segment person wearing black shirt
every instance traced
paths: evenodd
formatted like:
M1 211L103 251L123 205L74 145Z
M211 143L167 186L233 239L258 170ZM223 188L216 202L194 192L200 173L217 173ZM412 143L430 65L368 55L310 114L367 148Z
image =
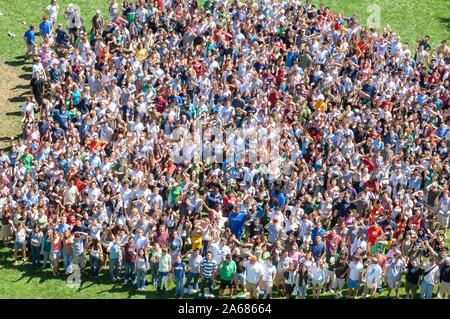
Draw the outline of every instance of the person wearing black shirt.
M237 267L234 279L235 283L235 290L239 289L239 282L243 288L244 286L245 288L245 269L241 264L242 261L250 256L250 254L241 252L240 248L235 248L233 252L232 260L236 263Z
M260 218L256 218L252 221L249 221L244 224L249 228L250 239L251 238L255 237L253 236L258 236L262 235L264 230L263 226L260 222Z
M444 261L440 267L440 285L439 292L440 298L445 298L445 295L447 295L447 298L450 299L450 257L447 256L444 260Z
M417 260L413 259L411 259L408 264L407 267L405 278L405 290L407 297L407 299L413 299L417 296L416 295L419 285L420 276L424 273L424 269L418 265Z
M342 297L342 289L344 288L346 281L347 276L349 269L348 257L346 255L342 255L341 257L335 264L334 270L335 274L335 279L332 286L333 286L333 290L335 291L335 298Z

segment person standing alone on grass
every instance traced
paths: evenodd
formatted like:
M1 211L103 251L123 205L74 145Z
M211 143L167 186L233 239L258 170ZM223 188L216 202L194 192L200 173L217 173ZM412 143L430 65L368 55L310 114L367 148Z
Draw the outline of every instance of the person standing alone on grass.
M30 55L33 56L37 54L37 50L35 34L34 29L35 31L35 27L34 25L30 25L29 30L27 30L24 34L24 40L26 43L27 47L27 51L24 58L24 62L27 60Z

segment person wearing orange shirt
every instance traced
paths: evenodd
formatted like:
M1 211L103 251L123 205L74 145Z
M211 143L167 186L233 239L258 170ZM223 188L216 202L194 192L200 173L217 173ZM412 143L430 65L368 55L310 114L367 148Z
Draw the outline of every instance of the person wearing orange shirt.
M375 244L377 240L382 234L383 232L379 224L375 222L373 222L372 221L371 226L368 230L368 242L369 244L368 251L371 251L371 246L372 248Z

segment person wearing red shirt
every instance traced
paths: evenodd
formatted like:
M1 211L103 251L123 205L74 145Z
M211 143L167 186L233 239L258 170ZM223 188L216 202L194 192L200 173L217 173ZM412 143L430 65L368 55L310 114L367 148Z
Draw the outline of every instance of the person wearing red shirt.
M414 215L409 219L408 224L411 228L411 226L415 228L416 230L420 229L421 225L422 218L421 213L420 211L416 211Z
M168 175L169 176L171 177L177 168L177 166L171 161L173 160L168 160L164 167L164 168Z
M160 96L159 96L155 98L155 105L157 112L162 113L164 112L167 105L167 101L164 97Z
M327 251L331 252L332 244L335 244L337 247L342 242L342 238L341 236L337 234L335 229L333 229L328 231L324 238L326 243Z
M368 247L368 251L370 251L370 247L374 246L376 241L378 237L380 237L383 232L381 228L378 223L374 222L372 222L372 224L370 228L368 230L368 242L370 246Z

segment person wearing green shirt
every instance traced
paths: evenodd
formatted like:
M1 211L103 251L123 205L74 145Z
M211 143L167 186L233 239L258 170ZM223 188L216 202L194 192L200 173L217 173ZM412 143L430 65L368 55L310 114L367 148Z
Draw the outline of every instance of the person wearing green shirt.
M44 269L47 267L47 263L49 260L49 259L51 252L52 247L51 242L53 231L52 229L48 229L44 237L42 242L41 251L43 255L43 262L42 269Z
M228 287L230 290L230 297L233 297L234 291L234 281L233 279L235 274L237 270L237 266L235 262L232 258L232 254L227 254L225 259L222 263L220 269L220 294L221 298L223 298L225 289Z
M30 154L28 149L25 149L24 153L20 158L20 160L23 164L27 170L27 171L31 171L32 165L32 161L33 163L34 158L32 154Z
M340 255L337 251L337 245L333 243L332 244L331 249L326 254L326 262L328 266L328 268L325 273L326 274L325 283L325 287L330 289L331 290L333 282L334 282L335 278L335 265L339 262L340 256Z
M176 204L181 198L183 190L181 186L177 183L170 189L170 206L172 206Z

